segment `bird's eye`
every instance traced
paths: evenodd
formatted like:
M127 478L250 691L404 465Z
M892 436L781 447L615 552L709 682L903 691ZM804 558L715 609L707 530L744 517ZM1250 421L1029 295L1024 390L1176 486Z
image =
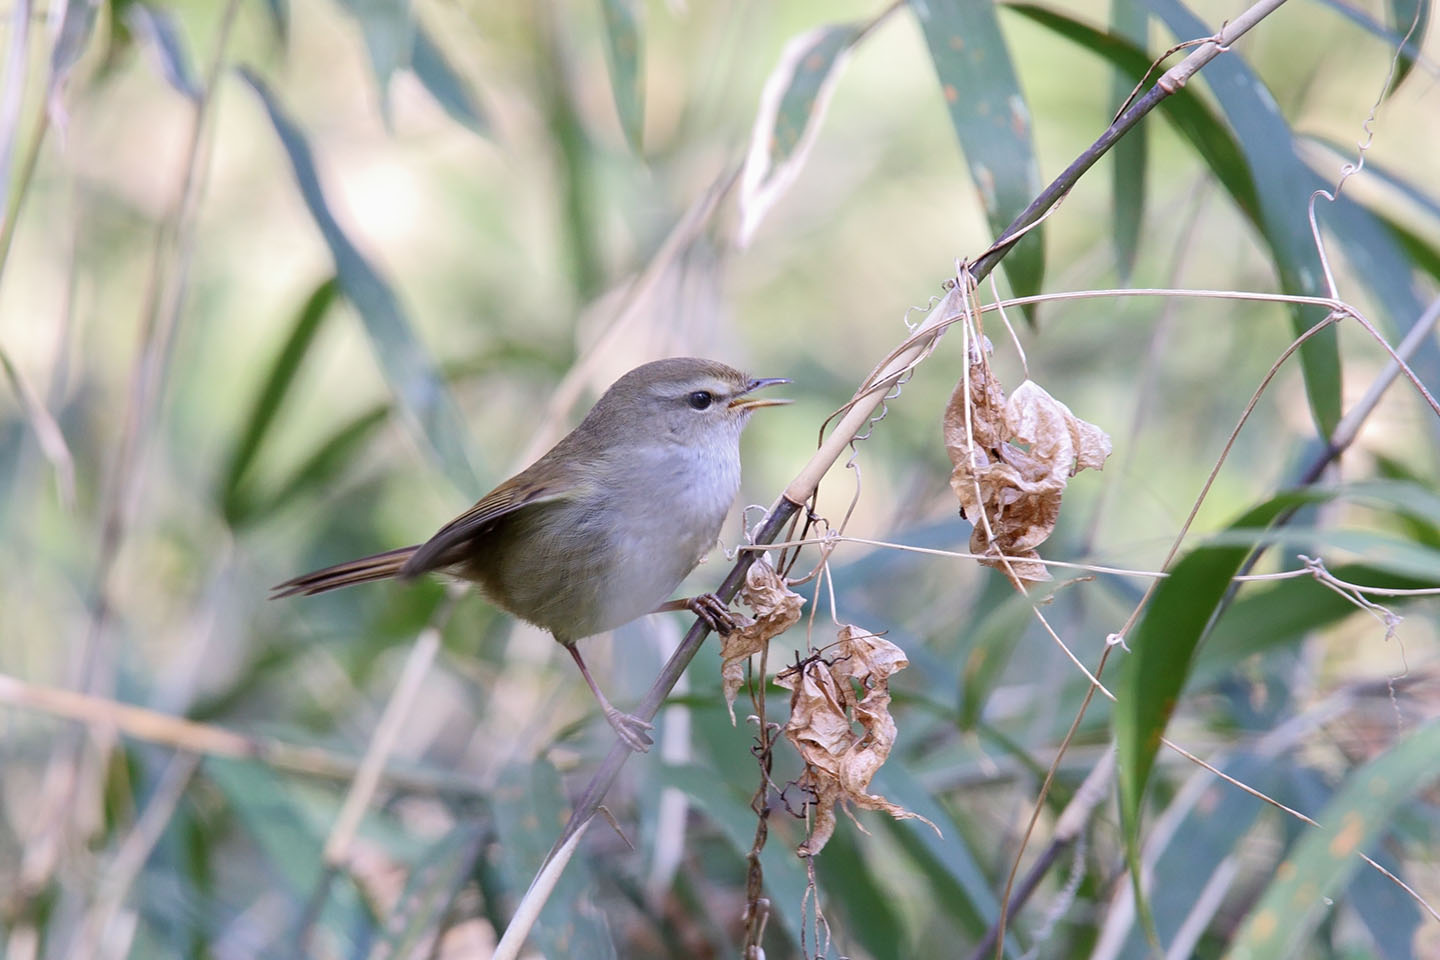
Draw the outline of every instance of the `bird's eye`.
M711 406L714 399L713 395L707 391L700 390L690 393L687 398L687 402L693 409L700 410L704 410Z

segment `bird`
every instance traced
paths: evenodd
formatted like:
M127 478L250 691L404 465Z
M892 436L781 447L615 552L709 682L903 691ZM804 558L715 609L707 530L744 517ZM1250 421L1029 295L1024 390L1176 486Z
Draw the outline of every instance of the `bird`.
M712 595L665 603L716 540L740 486L740 434L755 410L791 401L755 395L762 388L791 382L785 378L756 378L716 361L683 356L646 363L626 373L607 389L575 429L528 467L502 483L421 543L334 565L287 580L273 588L272 599L321 593L346 586L388 579L407 581L434 571L473 582L487 600L516 617L548 631L571 654L612 729L630 749L642 752L652 744L650 722L614 708L593 678L577 646L579 640L608 631L659 609L691 609L722 632L730 625L725 605Z

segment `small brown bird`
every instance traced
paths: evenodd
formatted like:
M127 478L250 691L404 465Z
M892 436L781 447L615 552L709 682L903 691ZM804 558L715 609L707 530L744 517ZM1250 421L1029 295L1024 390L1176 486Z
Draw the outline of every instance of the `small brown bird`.
M580 424L532 465L503 483L423 543L351 561L297 577L275 587L273 596L310 595L353 584L392 578L406 580L433 570L475 582L490 601L519 618L546 629L568 649L614 730L634 750L648 748L650 723L613 708L588 671L575 643L657 610L715 542L740 484L739 436L754 409L789 402L751 396L756 390L789 380L752 378L722 363L696 358L675 358L645 364L624 375L606 391ZM672 610L684 605L724 627L724 610L712 596L664 606Z

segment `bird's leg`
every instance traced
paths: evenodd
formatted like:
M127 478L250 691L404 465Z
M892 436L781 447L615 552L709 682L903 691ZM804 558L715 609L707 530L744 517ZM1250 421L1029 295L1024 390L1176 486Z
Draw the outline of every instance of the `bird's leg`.
M609 702L590 673L576 645L566 642L565 646L576 662L584 678L601 707L605 718L623 742L635 752L647 752L653 741L647 733L654 728L652 724L634 715L622 713Z
M738 625L725 603L714 592L693 597L668 601L652 612L663 612L687 610L693 613L706 623L709 628L721 636L727 635L735 630Z

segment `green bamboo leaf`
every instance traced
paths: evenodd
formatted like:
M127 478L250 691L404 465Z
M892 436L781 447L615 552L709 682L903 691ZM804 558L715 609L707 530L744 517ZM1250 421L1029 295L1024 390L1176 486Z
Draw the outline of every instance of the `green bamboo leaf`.
M985 703L995 683L1003 672L1019 640L1034 617L1033 604L1041 601L1033 589L1029 595L1014 594L1004 599L973 627L971 645L963 666L958 723L961 729L974 730L981 720Z
M1440 218L1440 202L1428 192L1400 175L1387 166L1366 156L1362 175L1374 178L1401 195L1416 210L1421 210L1436 218ZM1315 144L1325 149L1331 158L1339 162L1350 160L1356 152L1356 146L1332 138L1311 134L1301 136L1301 141Z
M1440 280L1440 251L1427 241L1381 212L1366 208L1344 195L1336 205L1320 204L1325 224L1335 230L1355 273L1383 308L1391 335L1399 340L1425 309L1415 290L1413 271L1420 270ZM1440 204L1422 189L1367 159L1364 170L1402 195L1411 207L1440 218ZM1440 380L1440 352L1433 337L1427 339L1409 361L1412 367L1425 383ZM1324 142L1346 160L1353 156L1355 149ZM1316 188L1324 186L1317 173Z
M811 149L852 46L864 31L860 24L825 25L792 38L782 52L780 60L767 79L758 108L741 181L739 206L741 211L740 246L748 246L761 221L797 179Z
M1262 80L1239 58L1221 57L1208 66L1205 75L1248 156L1262 199L1262 220L1266 234L1272 236L1283 287L1290 292L1321 296L1325 293L1319 259L1308 227L1307 202L1313 190L1328 186L1300 163L1295 143L1273 97L1265 94ZM1317 209L1322 223L1334 230L1357 276L1383 305L1394 325L1409 323L1422 307L1413 289L1410 267L1379 222L1360 206L1344 196L1334 204L1321 203ZM1310 340L1302 350L1302 364L1312 408L1322 433L1329 436L1339 412L1339 357L1333 328ZM1206 31L1202 23L1176 0L1148 0L1179 36L1189 37ZM1311 326L1320 314L1308 310L1293 311L1296 332Z
M1253 140L1259 127L1259 149L1237 140L1198 98L1185 89L1161 101L1161 110L1190 142L1252 223L1282 273L1282 287L1288 280L1283 264L1296 258L1295 250L1313 255L1306 210L1310 193L1327 185L1308 169L1290 169L1298 166L1296 147L1271 98L1252 98L1266 102L1246 105L1247 135ZM1336 230L1342 246L1360 280L1382 304L1393 328L1402 331L1422 309L1411 279L1411 263L1440 275L1436 253L1416 236L1343 197L1335 205L1320 203L1321 220ZM1014 3L1011 8L1100 55L1138 79L1149 62L1149 56L1129 43L1047 9L1030 4ZM1291 208L1298 206L1299 228L1279 232L1268 229L1250 167L1268 169L1267 138L1282 142L1284 165L1294 178L1287 185ZM1259 82L1242 62L1226 57L1207 66L1206 76L1217 74L1216 67L1241 71L1238 79L1232 76L1220 100L1229 115L1228 101L1248 98ZM1440 357L1428 346L1415 361L1429 374L1440 368ZM1312 382L1325 383L1324 362L1307 368L1307 391ZM1338 393L1322 402L1338 406ZM1199 31L1193 16L1184 22ZM1309 341L1332 337L1330 330ZM1254 151L1249 161L1241 150Z
M479 135L486 133L488 126L479 104L466 82L444 56L443 52L425 30L417 25L415 29L410 61L410 68L430 94L452 119Z
M1440 550L1440 525L1427 512L1419 515L1412 513L1402 513L1397 518L1402 531L1412 540ZM1386 480L1403 483L1428 491L1426 484L1434 482L1415 471L1409 464L1383 454L1375 454L1377 473Z
M1142 123L1127 133L1112 149L1112 203L1114 222L1114 242L1119 277L1128 283L1136 261L1144 215L1147 160L1147 125ZM1149 18L1147 9L1137 0L1111 0L1110 12L1111 32L1132 42L1142 51L1147 47ZM1112 85L1111 112L1117 114L1135 89L1135 80L1122 71L1118 71Z
M125 22L154 59L162 76L168 84L188 99L198 102L202 94L200 83L193 70L177 24L169 11L152 7L147 4L136 2L125 9Z
M1208 683L1234 669L1247 657L1299 643L1310 632L1336 623L1358 612L1353 602L1309 578L1280 581L1266 586L1252 585L1233 602L1218 622L1198 653L1190 682L1193 686ZM1364 564L1339 564L1328 568L1334 576L1346 582L1384 589L1412 589L1430 586L1433 582L1402 576ZM1388 607L1399 607L1411 601L1404 597L1388 597L1384 601Z
M432 845L411 865L403 891L386 918L381 935L369 954L369 960L386 960L424 956L421 952L443 929L459 891L468 880L481 853L481 845L490 831L488 825L467 818Z
M1389 478L1363 481L1330 488L1321 488L1333 492L1334 497L1375 505L1424 523L1431 529L1440 528L1440 496L1433 487L1418 479Z
M1440 282L1440 248L1433 245L1416 233L1398 222L1387 218L1382 218L1390 236L1404 253L1407 259L1433 279Z
M1190 551L1169 572L1169 576L1161 582L1128 643L1132 652L1123 660L1112 721L1118 752L1118 780L1121 816L1138 911L1149 930L1154 928L1141 886L1139 822L1145 791L1163 733L1192 669L1194 654L1233 578L1252 548L1247 545L1206 546ZM1294 495L1282 495L1259 505L1231 525L1230 530L1256 531L1264 528L1281 513L1304 502Z
M333 481L351 466L379 428L389 420L392 409L389 404L380 404L352 419L319 444L310 455L270 492L253 493L248 484L241 484L234 497L233 507L227 505L227 519L233 515L232 523L239 526L253 519L272 515L306 494L327 489Z
M1374 869L1361 868L1355 871L1343 895L1365 926L1374 942L1378 957L1384 960L1412 960L1415 955L1415 936L1421 921L1421 913L1413 899L1393 881ZM1373 859L1392 874L1402 877L1406 868L1384 849L1382 840L1371 853Z
M840 932L839 946L852 940L864 947L866 954L876 960L900 960L914 956L902 919L897 913L887 886L877 879L871 868L873 861L868 860L859 846L860 838L854 830L838 830L827 843L821 855L817 872L822 895L827 903L837 903L839 916L851 920Z
M399 402L401 416L435 456L444 473L458 489L470 497L478 494L475 476L464 441L467 434L457 408L435 364L418 337L388 284L347 237L327 205L308 142L257 74L242 69L241 74L261 98L286 151L304 199L331 252L342 291L359 312L381 368Z
M1239 208L1253 224L1259 223L1259 200L1249 167L1234 137L1203 99L1189 88L1183 88L1161 101L1159 110L1189 143ZM1102 31L1057 11L1030 3L1008 3L1007 7L1075 43L1077 47L1102 57L1135 83L1144 75L1151 64L1152 56L1131 41Z
M1319 528L1299 526L1288 526L1280 529L1259 531L1229 530L1214 535L1209 539L1212 544L1266 547L1277 546L1311 555L1337 550L1356 555L1369 565L1392 574L1440 583L1440 551L1404 538L1372 530Z
M500 871L514 904L525 893L569 815L569 801L557 770L543 758L529 764L506 766L491 798L496 834L504 839L500 846ZM616 951L605 917L593 903L594 879L583 858L577 855L568 865L541 910L529 940L547 957L615 958Z
M288 45L290 33L291 14L290 9L290 0L264 0L264 4L271 29L276 39L282 47Z
M1315 179L1300 160L1280 108L1264 84L1237 56L1226 56L1208 63L1203 75L1234 131L1250 166L1260 200L1260 227L1272 250L1282 289L1289 294L1326 297L1324 270L1309 229L1308 202ZM1341 367L1337 332L1333 326L1310 338L1301 349L1301 365L1312 414L1321 435L1329 437L1340 420ZM1146 0L1180 40L1209 36L1213 31L1176 0ZM1318 307L1291 307L1292 329L1297 336L1323 320L1327 311Z
M643 10L638 0L600 0L605 29L605 51L610 74L611 90L624 134L633 151L641 154L643 147L644 123L643 41Z
M260 447L294 380L295 376L339 291L338 279L331 277L317 286L299 311L290 334L275 358L253 406L245 427L229 458L221 491L222 508L228 522L233 526L244 520L240 493L241 487Z
M1388 27L1375 20L1368 12L1342 0L1320 0L1324 4L1399 51L1395 75L1385 94L1390 95L1409 74L1421 53L1420 46L1426 34L1431 10L1430 0L1387 0ZM1405 37L1413 24L1415 29L1407 41Z
M322 852L329 825L338 810L338 798L323 813L313 805L305 803L295 788L277 776L275 771L260 762L207 758L203 773L219 790L243 827L245 838L261 849L275 876L295 901L313 895L325 869ZM326 928L350 932L368 925L367 914L352 885L344 881L331 884L322 915Z
M872 791L931 821L940 832L919 821L894 821L882 816L881 821L889 824L893 835L902 838L901 847L932 876L943 877L944 901L955 920L973 936L981 937L998 916L998 903L992 890L992 884L964 840L966 834L947 811L903 765L892 762L882 767L875 776ZM1006 939L1006 955L1017 956L1022 952L1010 937Z
M1303 833L1275 874L1226 954L1227 960L1279 960L1300 955L1315 926L1332 907L1333 899L1362 862L1357 855L1367 851L1380 833L1392 824L1394 815L1414 794L1435 781L1440 765L1440 721L1432 720L1362 767L1350 774L1337 794L1317 818L1321 826Z
M1033 147L1030 115L1002 34L994 5L966 0L912 0L911 6L919 19L954 127L988 221L996 238L1042 189ZM1003 262L1011 287L1020 297L1039 293L1043 283L1044 249L1041 229L1035 229L1019 242Z
M1415 48L1426 35L1432 8L1431 0L1389 0L1387 7L1391 30L1405 39L1398 45L1400 49L1395 72L1386 95L1394 92L1411 72L1419 54Z
M1226 861L1238 856L1243 849L1241 844L1266 806L1261 800L1216 778L1183 818L1154 862L1150 898L1158 936L1172 956L1193 956L1193 951L1178 952L1173 941L1201 899L1203 891ZM1273 797L1283 784L1283 767L1273 758L1244 754L1232 758L1223 768L1227 775ZM1142 931L1132 928L1117 956L1118 960L1149 960L1153 955Z
M389 121L389 84L395 71L409 66L417 26L412 17L410 0L340 0L342 6L358 24L362 33L379 94L382 112Z
M756 826L756 816L742 792L728 785L726 778L715 770L698 765L665 764L657 770L656 783L680 790L717 826L739 858L745 857L752 848ZM761 855L766 891L774 907L771 919L780 922L796 944L800 941L799 905L804 897L808 882L805 869L798 857L773 832ZM713 719L728 727L729 722L723 709L712 712Z

